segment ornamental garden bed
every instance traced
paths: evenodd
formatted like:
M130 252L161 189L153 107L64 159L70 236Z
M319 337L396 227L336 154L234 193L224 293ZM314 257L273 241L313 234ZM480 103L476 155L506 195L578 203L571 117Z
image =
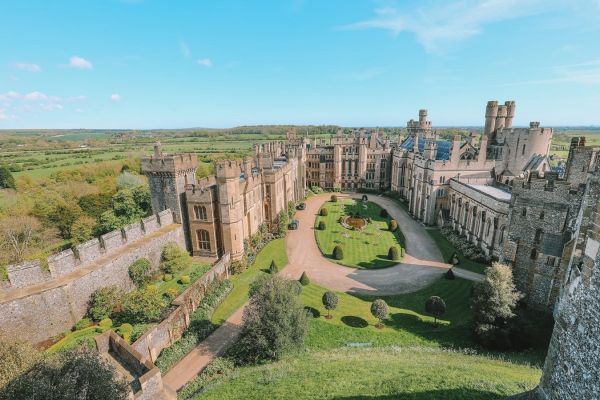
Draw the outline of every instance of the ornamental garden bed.
M395 265L400 262L404 253L404 238L399 227L393 231L389 230L392 219L385 210L375 203L351 199L339 199L335 202L329 201L321 206L327 212L320 212L315 221L315 234L318 245L323 255L340 264L350 267L365 269L383 268ZM392 261L388 255L390 247L396 247L399 255L398 259ZM335 246L341 246L343 257L339 260L334 258L333 254Z

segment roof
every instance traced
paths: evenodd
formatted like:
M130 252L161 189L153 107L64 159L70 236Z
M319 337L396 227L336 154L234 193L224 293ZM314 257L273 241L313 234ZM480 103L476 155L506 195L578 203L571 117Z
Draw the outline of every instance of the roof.
M511 193L508 192L493 186L483 185L476 185L468 184L466 185L485 194L496 199L504 201L510 201L511 197Z
M452 146L452 142L444 140L435 140L437 149L436 156L436 160L449 160ZM414 136L410 136L400 144L400 148L408 150L412 150L414 146ZM425 142L430 142L430 139L419 138L418 144L419 148L419 153L423 153L425 145Z
M541 154L533 154L529 160L523 168L523 172L524 171L536 170L540 165L543 161L546 161L546 156Z

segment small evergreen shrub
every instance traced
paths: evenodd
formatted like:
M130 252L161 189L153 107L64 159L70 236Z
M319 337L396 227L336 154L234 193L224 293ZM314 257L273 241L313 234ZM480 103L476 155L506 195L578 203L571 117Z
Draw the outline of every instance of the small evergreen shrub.
M99 322L99 326L102 328L107 329L112 327L113 323L111 319L109 318L105 318Z
M338 260L342 260L343 258L343 250L341 246L337 245L336 245L333 250L333 255L334 259Z
M322 231L326 230L326 223L324 221L320 221L318 225L318 229Z
M400 258L400 252L397 246L392 246L389 248L388 255L388 259L394 261L399 260Z
M344 221L344 217L339 217L338 222L339 223L343 223Z
M142 258L137 260L132 264L128 267L129 276L134 283L138 288L143 286L149 278L148 276L151 268L151 264L149 260L145 258Z
M180 279L181 284L190 284L191 280L189 275L182 275Z
M74 329L72 330L79 330L84 329L91 326L92 325L92 321L88 318L83 318L74 325Z
M162 256L161 269L166 273L173 274L184 270L190 267L192 260L189 254L175 243L168 243L162 247Z
M397 221L393 219L389 221L389 231L394 232L398 229Z
M123 291L118 287L113 285L97 289L91 296L89 314L93 320L98 321L109 317L116 309L120 308L123 296Z
M371 308L371 312L374 317L378 319L377 327L379 328L383 327L382 320L388 317L389 311L387 304L383 299L377 299L372 302Z
M248 265L248 263L246 257L242 258L244 259L233 261L230 266L230 272L235 275L243 272L247 269Z
M386 209L381 209L380 212L380 217L384 217L384 218L388 217L388 213Z
M133 327L131 324L127 323L123 323L118 329L118 332L122 335L127 333L130 334L133 332Z
M299 280L300 283L304 286L306 286L310 284L310 281L308 276L306 272L304 271L301 276Z
M328 209L326 208L321 208L319 214L322 216L327 216L328 214Z
M169 300L172 301L177 297L179 293L178 293L177 289L173 288L168 288L165 293Z
M163 280L166 282L168 282L172 280L173 279L173 275L169 273L165 273L167 274L164 274Z
M270 274L277 274L279 271L279 269L277 265L274 260L272 260L270 265L269 270Z
M445 274L445 278L449 280L453 280L455 279L455 275L452 268L449 268Z
M335 194L331 196L331 202L335 202L334 203L338 201L338 199L337 194L336 196Z
M330 311L333 310L337 307L338 301L338 297L336 293L331 291L328 291L324 293L322 298L322 302L324 306L327 311L327 315L326 318L330 320L331 316Z

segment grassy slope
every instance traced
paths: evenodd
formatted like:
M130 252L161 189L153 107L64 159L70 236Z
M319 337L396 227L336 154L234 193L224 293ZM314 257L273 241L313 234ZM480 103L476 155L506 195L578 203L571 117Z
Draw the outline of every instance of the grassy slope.
M529 390L539 382L540 373L538 369L513 364L485 357L464 354L436 349L416 348L407 349L395 348L379 349L340 349L324 352L308 352L300 356L290 357L278 362L259 366L241 368L221 384L202 394L201 399L240 399L242 392L245 399L273 399L278 398L311 399L318 398L355 399L364 398L425 400L434 399L495 399Z
M242 274L234 276L230 279L234 286L226 299L219 306L215 311L212 317L212 322L217 325L221 324L240 307L248 300L248 292L249 286L258 275L266 273L273 259L281 269L289 262L285 250L285 239L276 239L267 244L257 256L255 262L245 271Z
M456 252L460 261L457 267L468 270L474 272L480 273L484 273L486 265L475 262L471 260L465 256L459 251L455 249L452 245L441 233L438 229L428 229L427 231L430 235L435 241L438 247L442 253L444 261L448 261L452 255Z
M389 217L380 217L381 207L368 201L366 210L359 204L354 205L353 200L343 199L335 203L327 202L322 206L328 209L328 215L324 217L318 215L315 226L321 221L325 221L326 227L325 231L315 230L316 239L320 249L325 256L330 258L335 245L342 245L344 257L339 263L350 267L363 268L367 269L388 267L397 264L397 261L391 261L387 259L388 250L392 246L401 247L397 234L388 231L388 225ZM370 217L373 221L362 231L352 231L345 228L337 221L341 216L345 216L357 212L364 217Z

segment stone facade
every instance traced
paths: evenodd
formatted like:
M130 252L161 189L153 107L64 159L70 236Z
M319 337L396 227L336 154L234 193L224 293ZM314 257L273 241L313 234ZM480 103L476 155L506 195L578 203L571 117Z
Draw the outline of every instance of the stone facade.
M39 261L8 267L9 285L0 289L0 333L9 336L23 337L23 333L27 332L26 338L34 342L39 342L68 330L87 313L90 296L96 289L114 284L126 290L134 288L127 271L129 267L138 258L148 258L155 269L159 266L162 246L169 242L175 242L184 247L184 235L181 225L173 223L172 212L166 209L161 215L147 218L145 223L141 223L105 235L100 239L94 239L78 246L73 250L64 251L48 258L49 271L43 271Z

